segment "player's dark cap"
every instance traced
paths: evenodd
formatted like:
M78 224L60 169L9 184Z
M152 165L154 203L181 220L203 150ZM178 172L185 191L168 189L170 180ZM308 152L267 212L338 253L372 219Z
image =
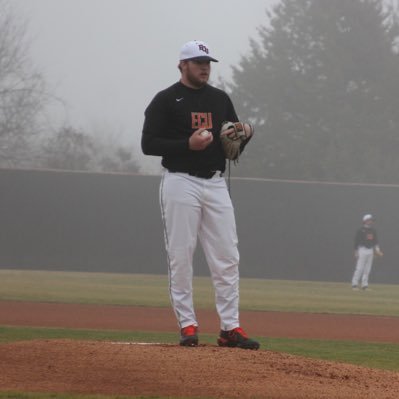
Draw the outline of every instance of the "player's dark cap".
M185 43L181 49L180 54L179 61L206 61L219 62L211 56L210 50L208 45L204 41L193 40Z

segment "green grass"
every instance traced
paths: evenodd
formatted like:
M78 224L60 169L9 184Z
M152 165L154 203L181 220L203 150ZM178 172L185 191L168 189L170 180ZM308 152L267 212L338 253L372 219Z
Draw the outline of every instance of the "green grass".
M151 306L170 307L167 276L132 274L32 271L0 270L0 300L34 301L51 302L143 306ZM306 312L399 316L399 285L372 285L372 291L362 292L351 291L349 283L316 282L254 279L240 279L240 306L241 310ZM210 278L206 277L194 277L194 299L197 308L214 308L214 293Z
M357 342L349 341L314 340L277 338L279 339L270 339L270 347L273 351L289 353L294 355L324 360L353 364L365 367L395 371L399 371L399 345L397 344Z
M97 304L152 306L167 306L169 300L167 286L167 276L155 276L122 274L100 273L63 272L40 271L0 270L0 300L40 301L51 302Z
M38 327L16 327L0 326L0 344L5 343L18 341L37 340L62 339L89 340L102 341L141 342L155 342L176 343L178 338L177 333L159 333L147 332L108 330L74 329ZM210 338L204 336L203 339Z

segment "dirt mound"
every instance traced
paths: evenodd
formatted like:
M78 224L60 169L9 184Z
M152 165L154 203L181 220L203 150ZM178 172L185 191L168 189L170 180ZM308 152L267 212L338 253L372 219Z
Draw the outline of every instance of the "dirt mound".
M399 390L399 373L371 369L344 364L314 360L264 350L250 351L205 345L195 348L186 348L175 345L140 344L62 340L48 340L11 343L0 345L0 390L10 390L40 392L67 392L72 393L186 397L300 399L339 398L358 399L376 398L380 399L397 398Z

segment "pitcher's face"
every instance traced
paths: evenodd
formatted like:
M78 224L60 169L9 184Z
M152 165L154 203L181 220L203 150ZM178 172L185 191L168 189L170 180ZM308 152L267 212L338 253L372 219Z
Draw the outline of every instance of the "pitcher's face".
M182 74L182 83L190 87L195 88L200 88L207 84L209 79L211 70L210 61L196 61L190 60L181 62Z

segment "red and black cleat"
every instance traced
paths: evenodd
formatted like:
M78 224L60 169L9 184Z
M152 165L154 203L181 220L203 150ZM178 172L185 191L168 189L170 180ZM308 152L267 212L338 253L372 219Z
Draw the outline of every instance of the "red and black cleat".
M192 346L190 347L198 346L198 334L197 336L198 327L194 325L190 325L181 329L180 344L182 346Z
M221 330L220 335L217 341L218 345L224 347L238 347L244 349L248 349L255 350L259 349L260 345L257 341L249 338L242 328L238 327L234 329L227 331Z

